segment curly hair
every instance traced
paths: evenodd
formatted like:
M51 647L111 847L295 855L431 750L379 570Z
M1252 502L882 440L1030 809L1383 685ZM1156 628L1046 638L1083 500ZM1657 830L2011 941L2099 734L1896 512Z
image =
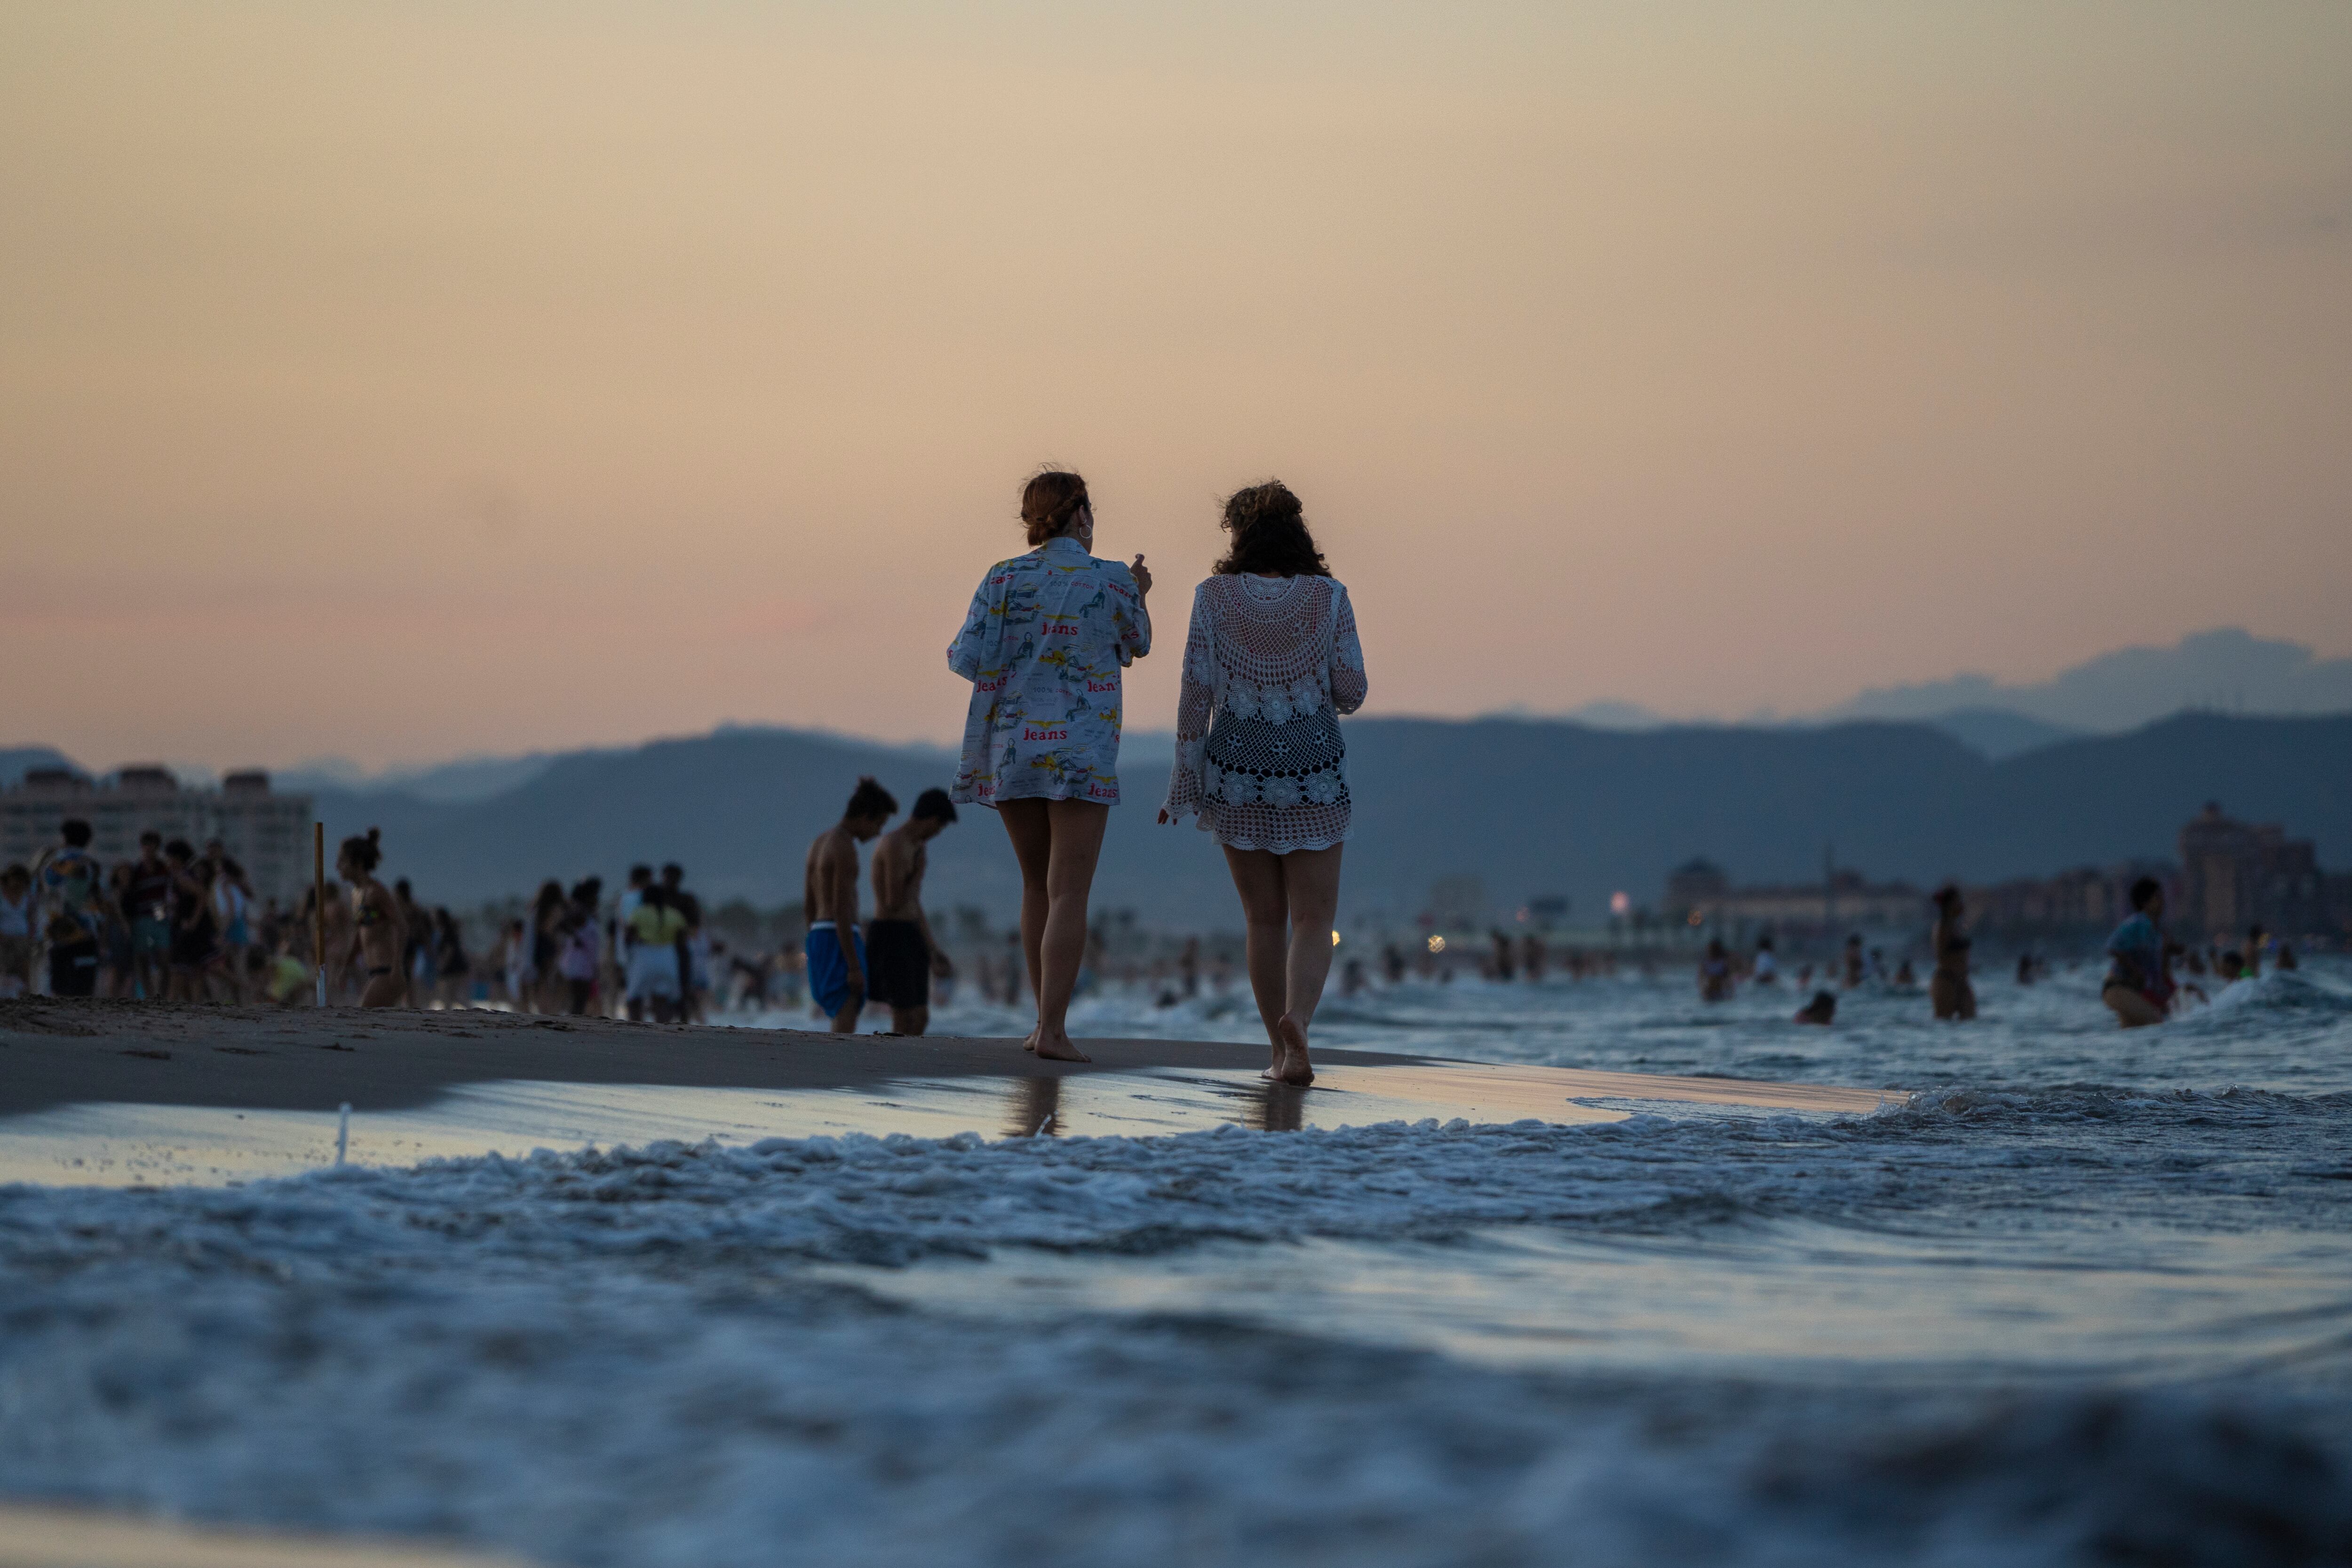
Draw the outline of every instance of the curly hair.
M1221 524L1233 537L1227 552L1212 569L1217 574L1246 574L1276 576L1329 576L1331 572L1307 528L1299 499L1279 479L1273 479L1236 491L1224 501Z

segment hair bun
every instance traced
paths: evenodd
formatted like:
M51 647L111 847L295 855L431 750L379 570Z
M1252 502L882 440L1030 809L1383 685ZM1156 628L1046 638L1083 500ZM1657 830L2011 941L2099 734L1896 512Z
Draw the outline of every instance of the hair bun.
M367 831L366 837L371 846L380 844L381 835L380 827L372 826Z

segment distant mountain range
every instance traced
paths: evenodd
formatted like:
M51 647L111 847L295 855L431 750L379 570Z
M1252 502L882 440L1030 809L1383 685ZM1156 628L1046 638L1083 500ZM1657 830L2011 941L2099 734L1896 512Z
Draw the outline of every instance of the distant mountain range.
M1628 732L1558 721L1361 718L1346 721L1359 830L1348 851L1347 912L1410 921L1440 878L1481 878L1498 915L1536 895L1568 895L1577 917L1597 915L1615 889L1654 903L1670 868L1701 853L1748 882L1815 879L1829 845L1840 865L1925 886L1947 875L1985 880L2170 854L2178 827L2208 800L2316 839L2326 865L2352 859L2352 715L2304 720L2183 714L2120 736L2064 740L1996 763L1930 724L1864 721L1807 729L1696 725ZM788 730L730 729L706 736L552 757L522 783L482 800L428 800L412 790L312 789L331 837L383 827L390 875L409 876L428 900L463 905L528 890L543 878L619 877L631 861L681 860L705 897L776 904L798 900L806 843L838 815L858 774L876 773L905 803L953 771L950 752ZM1234 905L1223 860L1205 835L1155 826L1169 752L1147 736L1122 758L1126 804L1114 812L1097 893L1099 909L1132 908L1155 926L1231 927ZM992 813L974 808L933 847L935 905L978 905L1000 920L1014 909L1018 876Z
M2041 682L2006 685L1988 676L1966 673L1934 682L1870 689L1826 710L1792 719L1768 712L1748 717L1748 724L1815 726L1860 719L1890 719L1927 722L1996 762L2074 737L2123 732L2177 712L2205 711L2284 716L2352 712L2352 659L2323 660L2303 644L2256 637L2242 628L2220 628L2188 636L2170 647L2132 647L2104 654ZM1676 721L1635 704L1602 700L1556 715L1604 729L1640 730L1664 727Z

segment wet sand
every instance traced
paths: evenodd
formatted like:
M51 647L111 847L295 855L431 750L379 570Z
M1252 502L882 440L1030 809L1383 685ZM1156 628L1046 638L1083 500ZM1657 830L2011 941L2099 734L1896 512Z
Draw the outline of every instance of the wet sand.
M1149 1039L1086 1040L1092 1064L1040 1062L1010 1039L863 1036L460 1011L289 1010L37 1000L0 1005L0 1181L114 1184L210 1184L289 1173L334 1163L341 1104L353 1108L345 1155L352 1163L404 1165L436 1157L614 1144L852 1133L1012 1136L1172 1133L1227 1124L1274 1131L1423 1120L1590 1121L1618 1120L1647 1106L1864 1114L1893 1096L1868 1089L1477 1063L1360 1051L1318 1051L1318 1083L1305 1091L1262 1082L1263 1047Z
M0 1506L0 1568L522 1568L521 1558L443 1549L415 1542L342 1540L224 1530L131 1517L37 1507Z

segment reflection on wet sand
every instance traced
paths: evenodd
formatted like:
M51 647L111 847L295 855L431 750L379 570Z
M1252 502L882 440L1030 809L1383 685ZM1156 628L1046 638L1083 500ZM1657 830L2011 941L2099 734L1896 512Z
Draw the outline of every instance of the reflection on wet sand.
M1263 1079L1241 1096L1243 1102L1241 1124L1255 1131L1287 1132L1302 1131L1305 1122L1305 1101L1311 1089Z
M737 1143L774 1137L908 1134L937 1138L989 1127L1003 1137L1160 1136L1231 1124L1271 1133L1417 1121L1606 1122L1644 1109L1713 1107L1828 1114L1864 1114L1888 1098L1874 1091L1536 1068L1426 1063L1401 1058L1393 1066L1327 1065L1311 1089L1273 1084L1241 1068L1173 1068L889 1079L868 1087L770 1089L513 1080L461 1086L418 1108L381 1110L357 1103L349 1131L352 1163L400 1167L435 1157L674 1141ZM337 1121L331 1106L312 1111L100 1102L0 1118L0 1180L82 1184L209 1184L292 1173L334 1163Z
M1012 1080L1007 1097L1008 1115L1003 1136L1020 1137L1056 1135L1062 1079L1055 1076L1038 1076Z

